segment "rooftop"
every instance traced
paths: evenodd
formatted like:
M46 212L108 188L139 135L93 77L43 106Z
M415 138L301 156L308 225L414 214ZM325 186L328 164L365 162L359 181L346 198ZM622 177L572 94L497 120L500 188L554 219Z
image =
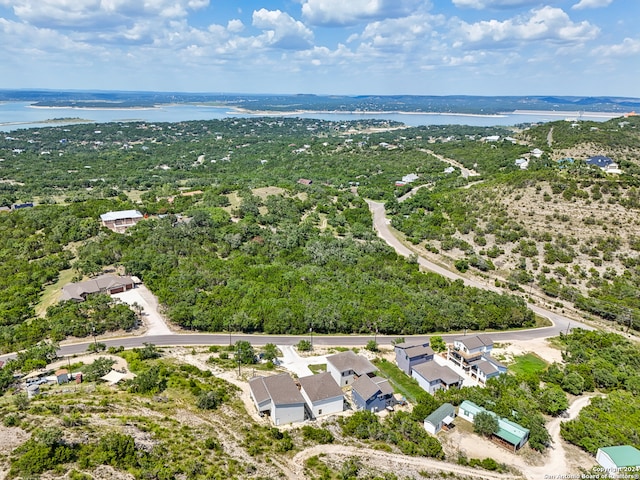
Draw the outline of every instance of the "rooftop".
M426 380L430 382L439 380L448 385L460 382L461 378L454 370L446 366L440 365L434 361L429 361L412 367L414 371Z
M126 210L124 211L113 211L100 215L101 221L111 221L127 219L136 218L143 218L143 215L139 211L135 210Z
M455 408L452 404L448 403L444 403L428 416L426 417L425 421L433 425L437 425L441 422L448 417L455 418Z
M255 377L250 380L250 386L258 403L262 403L267 398L264 398L264 390L276 406L283 405L304 404L304 400L294 381L288 373L283 373L277 375L266 377Z
M338 371L342 372L352 370L359 376L365 375L377 371L377 369L369 360L362 356L355 354L352 350L346 351L326 357L328 363L331 363Z
M371 378L366 376L362 376L355 381L352 385L352 389L360 395L364 400L368 400L378 394L385 395L393 395L393 390L387 379L375 376Z
M103 291L110 290L117 287L127 285L133 285L134 281L131 277L125 276L121 276L110 274L104 274L89 280L81 282L67 284L62 289L61 300L82 300L84 299L82 295L96 293Z
M640 466L640 450L630 445L623 445L619 446L601 447L600 450L608 455L617 467L631 467Z
M341 396L343 396L343 392L329 372L323 372L318 374L299 378L299 383L311 402L320 401Z
M493 347L493 342L488 336L484 335L474 335L472 336L464 336L456 338L455 341L459 342L466 346L467 350L471 350L482 347Z

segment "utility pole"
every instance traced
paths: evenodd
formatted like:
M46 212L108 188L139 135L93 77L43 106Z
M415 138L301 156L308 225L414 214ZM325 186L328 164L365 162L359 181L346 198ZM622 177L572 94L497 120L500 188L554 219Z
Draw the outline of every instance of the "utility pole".
M313 331L312 327L311 325L309 329L310 337L310 344L312 350L313 348L313 335L312 337Z

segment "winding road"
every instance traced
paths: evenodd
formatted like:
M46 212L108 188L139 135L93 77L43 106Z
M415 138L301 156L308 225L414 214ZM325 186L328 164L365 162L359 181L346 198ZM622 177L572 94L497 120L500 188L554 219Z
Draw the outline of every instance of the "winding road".
M296 345L301 339L311 340L314 345L355 347L365 345L369 340L373 339L373 335L273 335L224 333L218 334L194 333L170 333L154 334L165 330L154 328L142 335L99 340L107 346L130 348L139 347L146 343L162 346L182 346L227 345L243 339L257 346L272 343L278 345ZM593 327L534 304L528 303L527 306L536 314L549 319L554 324L549 327L491 333L492 338L496 341L528 340L551 337L576 327L593 330ZM373 223L378 235L400 255L407 257L416 255L395 236L390 229L383 203L367 200L373 219ZM422 257L416 259L422 268L442 275L451 280L461 280L468 286L499 292L502 291L490 283L462 276ZM84 341L82 342L62 345L57 353L61 356L79 354L86 352L88 345L94 341ZM390 345L399 335L377 335L374 339L381 345ZM443 335L443 339L448 342L461 335L460 334ZM416 341L427 340L431 335L411 336ZM16 354L7 354L0 357L3 362Z

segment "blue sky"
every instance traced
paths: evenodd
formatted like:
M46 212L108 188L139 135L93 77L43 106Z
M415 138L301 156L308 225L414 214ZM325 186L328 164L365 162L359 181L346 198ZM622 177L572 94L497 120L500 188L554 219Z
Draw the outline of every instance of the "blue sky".
M0 88L35 88L260 93L479 95L599 95L640 97L640 0L181 0L0 0Z

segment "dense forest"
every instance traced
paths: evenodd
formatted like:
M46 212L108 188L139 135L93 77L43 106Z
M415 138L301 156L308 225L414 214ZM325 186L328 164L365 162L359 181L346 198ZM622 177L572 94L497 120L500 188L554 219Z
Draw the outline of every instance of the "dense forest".
M136 122L63 126L13 131L0 140L0 204L6 206L35 201L36 206L1 214L3 288L0 292L0 349L10 351L43 339L87 335L89 323L98 331L135 328L135 319L123 311L106 317L99 308L50 307L61 273L78 279L114 268L139 276L157 294L171 319L183 328L209 331L238 330L249 332L372 332L406 334L467 329L499 329L532 325L535 321L520 297L470 289L432 274L419 273L417 264L399 258L374 235L365 198L384 200L393 225L416 246L416 253L432 255L464 273L469 270L519 294L534 287L550 299L566 301L592 314L630 328L640 327L640 306L633 292L638 279L639 231L634 220L638 206L635 142L638 118L599 123L595 131L589 122L547 124L518 133L498 127L432 126L413 128L378 120L347 122L273 118L235 119L158 124ZM578 146L616 136L611 152L619 154L623 174L612 177L588 166L579 157L569 164L555 162L555 144ZM135 208L150 217L122 236L99 227L100 213ZM439 154L479 173L468 178L447 172ZM540 158L531 158L529 170L521 170L514 162L537 146L544 150ZM399 180L411 173L418 178L403 185Z

